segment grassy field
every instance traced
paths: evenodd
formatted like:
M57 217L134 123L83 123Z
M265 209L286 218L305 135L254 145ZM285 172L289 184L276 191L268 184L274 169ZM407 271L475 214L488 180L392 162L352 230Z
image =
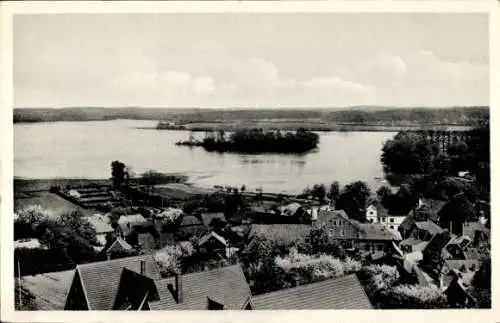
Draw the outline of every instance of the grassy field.
M45 191L39 191L35 192L26 192L16 193L14 200L14 209L17 210L17 209L31 205L39 205L48 210L50 210L52 215L56 218L65 213L69 213L78 209L85 215L88 216L96 213L91 210L84 209L72 203L61 197L56 194Z

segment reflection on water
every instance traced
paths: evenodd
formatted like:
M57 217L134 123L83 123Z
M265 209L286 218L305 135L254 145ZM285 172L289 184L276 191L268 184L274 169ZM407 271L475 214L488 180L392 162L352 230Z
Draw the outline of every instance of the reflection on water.
M383 142L395 134L389 132L363 133L321 133L318 150L310 153L300 155L216 153L209 153L198 147L191 148L174 145L175 141L186 140L189 136L189 131L157 131L136 128L154 126L154 121L141 121L119 120L100 122L68 122L29 124L15 124L14 129L14 176L37 178L72 177L97 178L110 178L110 163L114 160L120 160L131 166L134 172L139 174L149 169L167 172L183 172L189 175L192 182L203 186L224 185L245 186L250 190L260 187L267 191L298 193L302 191L304 187L319 183L328 184L336 180L343 184L356 180L366 181L374 188L379 182L374 178L383 176L379 160Z

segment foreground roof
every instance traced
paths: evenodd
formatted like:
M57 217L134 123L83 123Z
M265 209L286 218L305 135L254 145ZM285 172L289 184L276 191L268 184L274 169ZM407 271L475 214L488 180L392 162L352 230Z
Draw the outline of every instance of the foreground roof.
M76 270L80 277L90 310L112 310L119 285L123 267L140 274L141 261L145 261L145 276L154 279L159 279L161 276L154 259L152 255L140 255L142 256L129 257L106 261L96 262L85 264L77 265Z
M206 310L209 298L223 305L225 310L239 310L244 308L251 300L251 292L242 270L241 266L239 264L211 270L183 275L181 274L183 299L182 303L177 303L174 297L168 287L169 283L175 285L175 277L155 281L160 300L150 302L149 306L151 310Z
M283 310L287 309L300 310L325 309L373 309L372 305L369 300L356 275L352 274L342 277L309 284L296 287L259 295L253 297L253 305L256 310Z

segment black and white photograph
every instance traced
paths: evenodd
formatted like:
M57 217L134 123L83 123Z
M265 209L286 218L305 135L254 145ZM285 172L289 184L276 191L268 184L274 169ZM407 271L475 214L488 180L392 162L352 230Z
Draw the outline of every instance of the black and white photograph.
M104 12L16 14L12 16L13 105L12 110L12 177L2 179L13 183L11 219L13 231L12 248L9 289L17 311L315 310L492 309L490 125L490 15L485 12L234 12L200 11L187 12Z

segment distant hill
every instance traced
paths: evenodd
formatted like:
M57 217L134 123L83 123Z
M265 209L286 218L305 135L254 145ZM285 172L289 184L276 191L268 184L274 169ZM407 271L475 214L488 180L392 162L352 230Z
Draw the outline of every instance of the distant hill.
M242 108L220 109L178 108L145 108L135 107L113 108L89 107L60 108L56 109L46 108L15 108L13 115L14 123L31 122L76 121L90 121L124 119L147 120L170 120L174 119L182 123L233 121L244 121L276 119L288 119L293 120L316 119L328 123L369 124L412 123L424 123L429 124L436 123L466 125L471 125L481 120L489 119L489 107L480 106L472 107L431 108L421 107L412 108L372 106L357 106L348 108Z

